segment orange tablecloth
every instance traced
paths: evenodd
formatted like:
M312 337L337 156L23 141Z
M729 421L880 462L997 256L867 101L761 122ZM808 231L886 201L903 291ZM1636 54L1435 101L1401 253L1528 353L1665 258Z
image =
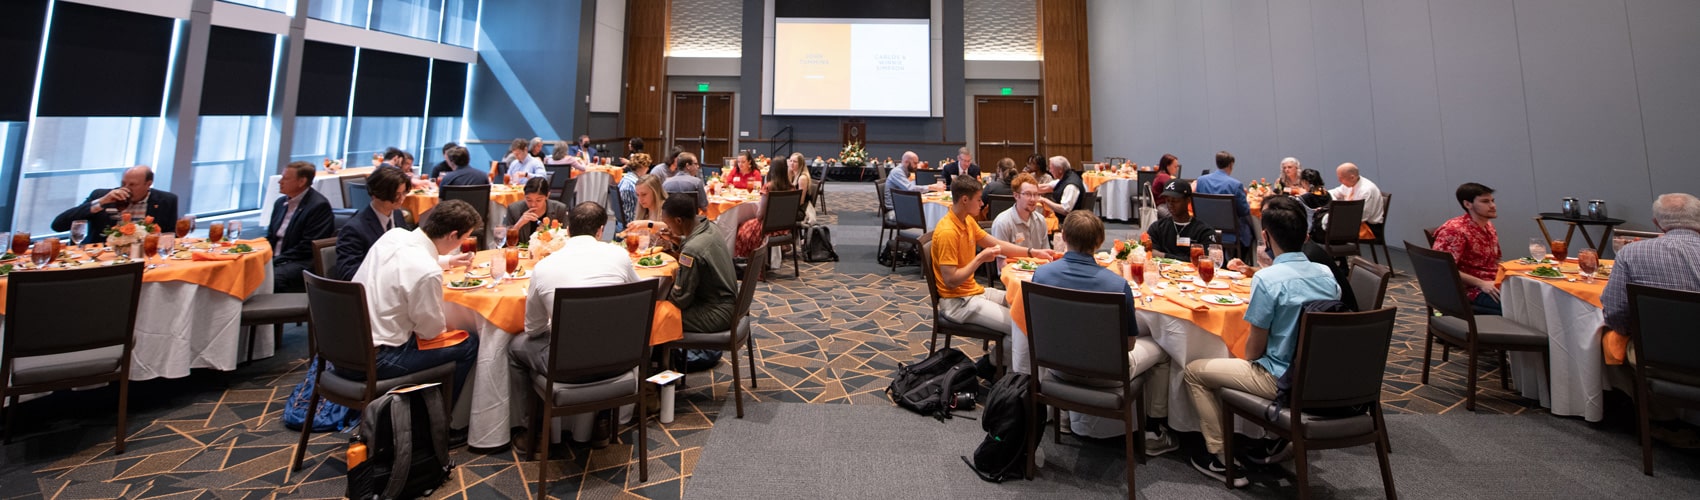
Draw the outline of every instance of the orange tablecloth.
M418 191L410 191L403 201L402 206L409 210L417 217L440 203L439 193L435 191L426 191L422 193ZM522 189L504 185L492 185L490 198L492 202L504 207L514 202L522 200L524 196Z
M444 289L444 300L468 307L504 331L516 334L524 332L525 320L526 297L529 279L507 280L493 288L481 288L466 290ZM657 301L649 344L658 345L682 338L682 317L678 308L668 301ZM667 266L652 269L638 268L639 277L652 278L675 275L677 265L670 256L662 255L668 262ZM444 273L445 284L464 278L465 274L459 267ZM474 258L475 264L489 261L499 250L480 251ZM535 263L535 259L523 259L520 268L531 269Z
M147 260L149 264L167 264L144 272L143 282L165 282L176 281L190 283L215 290L243 300L252 295L264 281L272 258L272 251L266 239L240 241L254 248L254 252L237 256L234 260L222 261L163 260L156 255ZM4 314L9 280L0 279L0 314ZM99 257L100 261L111 261L117 258L115 254L108 252ZM79 251L75 257L86 260L86 256ZM21 272L54 272L49 271L16 271Z
M1566 274L1565 278L1577 278L1574 282L1564 279L1545 279L1529 276L1523 273L1535 269L1538 265L1522 264L1515 260L1510 260L1502 263L1495 281L1496 285L1511 276L1519 276L1529 279L1538 281L1557 288L1581 299L1597 307L1603 307L1600 298L1610 277L1596 277L1594 283L1584 283L1577 274ZM1601 258L1600 262L1602 267L1610 265L1613 261ZM1572 261L1569 265L1575 265Z
M1112 180L1129 180L1138 178L1133 176L1109 175L1092 174L1081 176L1086 187L1089 192L1095 192L1100 185Z
M1205 305L1206 309L1202 312L1182 306L1166 298L1156 297L1149 303L1144 301L1144 294L1150 293L1150 287L1142 287L1142 296L1134 301L1136 308L1145 309L1176 318L1190 321L1202 328L1221 337L1231 353L1238 358L1245 359L1245 343L1249 333L1249 324L1243 319L1247 304L1231 306ZM1027 331L1021 296L1021 284L1031 279L1032 274L1015 270L1011 262L1003 270L1001 279L1006 289L1006 300L1010 307L1012 320L1023 332ZM1231 288L1237 294L1249 294L1249 288L1236 285ZM1201 301L1187 300L1193 304L1206 304ZM1176 294L1172 287L1165 295ZM1120 274L1115 266L1108 266Z
M758 202L760 199L759 195L753 198L736 195L728 197L715 194L717 195L710 195L709 200L702 213L711 220L717 219L722 214L742 204Z
M619 167L596 165L588 168L582 172L575 169L571 171L570 177L575 179L586 172L605 172L617 180L623 175L623 169Z

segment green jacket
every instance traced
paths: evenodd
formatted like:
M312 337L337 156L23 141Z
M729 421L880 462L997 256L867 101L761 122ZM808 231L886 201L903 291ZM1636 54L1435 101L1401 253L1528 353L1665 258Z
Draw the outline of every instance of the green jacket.
M736 273L731 253L717 227L705 218L699 217L692 233L683 243L678 260L679 267L670 299L682 312L697 307L722 306L729 315L735 305L737 289Z

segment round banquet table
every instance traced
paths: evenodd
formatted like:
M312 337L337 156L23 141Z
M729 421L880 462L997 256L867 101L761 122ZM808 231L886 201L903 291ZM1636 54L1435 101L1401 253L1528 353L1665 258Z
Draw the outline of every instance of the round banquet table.
M1247 305L1210 305L1202 301L1178 298L1177 289L1171 286L1154 271L1155 267L1148 264L1147 285L1136 289L1141 294L1136 299L1135 319L1141 335L1150 335L1171 358L1169 365L1168 420L1171 428L1188 432L1199 432L1198 417L1184 378L1185 365L1193 360L1237 357L1242 358L1245 341L1250 329L1243 318ZM1012 351L1025 353L1026 349L1024 316L1020 289L1022 283L1031 279L1032 273L1016 271L1012 262L1004 267L1001 278L1006 287L1006 299L1010 306L1012 326ZM1239 434L1259 438L1265 435L1261 428L1241 418L1235 426ZM1246 286L1234 285L1228 290L1241 299L1249 300L1249 279ZM1011 363L1012 370L1028 369L1027 361L1019 360ZM1161 298L1152 294L1153 290L1165 292Z
M1511 374L1520 395L1538 401L1556 415L1581 416L1588 421L1597 422L1603 418L1603 391L1607 385L1600 328L1603 323L1603 313L1599 298L1608 280L1597 278L1594 284L1535 278L1522 274L1534 267L1511 261L1501 265L1501 297L1504 318L1546 333L1549 339L1550 375L1538 353L1512 352L1509 357ZM1602 266L1611 263L1602 259Z
M1137 179L1112 176L1095 175L1085 177L1089 190L1094 191L1099 202L1099 215L1105 219L1126 220L1132 220L1136 211L1131 198L1137 188Z
M576 181L575 188L575 202L594 201L605 208L609 208L609 187L619 175L624 175L619 168L596 166L582 173L574 170Z
M468 444L473 447L490 448L506 445L509 441L512 423L525 421L529 416L520 414L524 405L511 404L515 397L529 397L529 389L512 381L509 360L508 343L515 334L523 334L528 279L505 280L494 288L465 290L444 289L444 313L449 329L463 329L479 337L480 345L470 385L471 392L466 420L469 431ZM657 302L656 327L651 331L650 345L657 345L682 338L682 325L678 309L669 302ZM657 268L637 268L638 276L645 279L675 275L678 266L672 257L661 254L667 264ZM499 250L484 250L475 255L475 266L484 266ZM465 278L465 273L458 268L444 272L444 284ZM532 269L537 259L522 259L521 269ZM461 418L457 407L457 422Z
M719 227L720 233L726 244L729 252L734 249L740 225L748 220L762 217L762 205L759 195L753 198L746 196L722 196L717 194L711 196L703 214Z
M233 370L246 359L249 337L240 325L241 306L245 299L256 294L270 294L272 289L271 248L264 239L244 241L256 251L227 260L162 260L156 255L148 263L167 265L144 272L135 328L135 341L132 351L130 380L188 377L192 368L210 368L223 371ZM16 363L21 367L109 357L119 349L111 348L35 358L19 358ZM270 326L258 328L254 338L256 359L272 356L274 348ZM3 313L9 281L0 277L0 317ZM115 258L109 251L100 260L109 261Z

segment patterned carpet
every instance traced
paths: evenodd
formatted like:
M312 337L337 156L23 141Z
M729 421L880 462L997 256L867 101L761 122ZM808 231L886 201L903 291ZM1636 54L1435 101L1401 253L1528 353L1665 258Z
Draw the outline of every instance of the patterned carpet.
M18 432L0 460L0 498L321 498L342 496L345 470L341 451L349 436L336 433L315 434L302 471L287 470L298 434L281 425L282 402L304 375L305 329L289 328L281 354L228 373L198 372L186 379L139 382L131 386L129 451L112 455L114 387L60 393L19 405L15 421ZM788 264L758 290L757 307L758 387L749 388L748 401L890 405L883 392L895 367L923 355L930 326L924 284L917 267L900 267L897 273L839 274L838 263L803 264L801 280L792 276ZM681 497L719 411L729 411L730 368L722 362L707 385L699 373L688 378L689 388L680 392L678 418L671 424L652 424L650 435L650 479L640 484L635 467L634 431L628 427L617 443L600 450L562 445L550 454L551 495L558 498ZM1460 357L1435 365L1430 385L1420 385L1423 311L1416 285L1407 272L1390 285L1389 302L1400 309L1384 390L1384 404L1390 413L1435 414L1461 410L1465 371ZM454 478L432 498L529 498L536 490L537 463L520 461L510 449L481 454L457 448ZM1542 412L1536 403L1500 389L1498 360L1484 357L1478 412L1490 413ZM826 222L839 219L874 220L875 195L869 185L832 185ZM841 262L872 262L872 241L857 241L845 236L873 233L872 229L837 226ZM979 348L956 343L978 358ZM1111 224L1111 232L1127 231L1127 226Z

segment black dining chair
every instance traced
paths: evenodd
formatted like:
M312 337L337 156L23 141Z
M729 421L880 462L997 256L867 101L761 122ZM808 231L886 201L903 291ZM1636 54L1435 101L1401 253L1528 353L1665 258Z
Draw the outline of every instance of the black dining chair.
M1406 241L1405 246L1412 263L1427 310L1428 325L1421 383L1428 383L1434 341L1439 340L1443 345L1461 348L1468 356L1465 409L1474 412L1478 372L1478 353L1485 351L1500 351L1501 388L1509 388L1506 351L1534 351L1541 355L1545 372L1550 373L1549 341L1546 334L1500 316L1475 314L1468 300L1455 260L1451 254L1430 249Z
M730 389L735 405L737 418L743 418L742 393L742 376L739 369L738 348L745 348L748 359L750 385L757 388L756 354L753 348L752 330L754 321L750 316L754 294L758 286L761 266L752 261L752 265L746 266L735 301L732 329L718 332L685 332L682 339L667 344L668 349L697 349L726 351L730 356L733 379ZM767 259L771 248L765 245L750 254L752 259Z
M492 185L486 185L444 186L439 187L440 201L445 202L451 200L460 200L470 204L482 221L489 221L490 200ZM488 231L482 228L474 232L478 240L480 249L488 248L487 236Z
M1143 392L1149 373L1131 374L1128 359L1130 339L1127 333L1133 329L1134 314L1125 307L1127 297L1121 293L1081 291L1029 282L1020 287L1030 343L1027 355L1034 374L1030 378L1030 389L1035 407L1049 406L1055 423L1054 438L1060 444L1063 424L1062 410L1122 420L1128 497L1135 496L1135 463L1145 463ZM1042 424L1027 434L1028 477L1038 472L1033 456L1044 428ZM1037 409L1031 422L1045 422Z
M1380 401L1387 358L1397 310L1393 307L1360 312L1330 313L1307 312L1300 316L1299 334L1293 362L1288 369L1292 374L1291 390L1286 407L1277 409L1276 401L1230 388L1218 388L1214 391L1221 404L1220 420L1225 450L1235 450L1235 416L1241 417L1291 442L1295 467L1294 475L1301 499L1310 498L1308 451L1375 444L1386 496L1390 500L1397 496L1388 455L1391 451ZM1234 453L1226 453L1225 483L1232 490L1237 472ZM1347 416L1330 417L1318 415L1329 408ZM1353 414L1362 407L1363 413Z
M1339 262L1349 257L1360 255L1358 241L1365 200L1342 201L1336 200L1330 202L1328 207L1329 221L1324 231L1325 239L1323 245L1329 254Z
M550 192L548 198L553 199L558 199L567 186L567 182L575 180L572 174L573 168L571 165L545 165L545 169L548 174L550 186Z
M1233 195L1223 195L1196 193L1192 194L1192 205L1195 218L1226 235L1237 235L1239 226L1250 222L1240 219L1235 210L1235 200ZM1245 242L1237 242L1233 244L1224 243L1222 245L1225 254L1224 258L1241 258L1239 250Z
M895 227L893 235L893 241L888 250L895 254L901 244L908 243L914 248L920 247L922 234L929 231L927 224L920 192L911 191L896 191L889 193L893 201ZM891 255L891 270L895 272L898 262L895 255Z
M118 404L114 454L122 454L126 450L128 392L135 328L144 263L136 263L70 270L13 272L9 275L4 322L5 335L0 336L0 403L4 405L4 441L9 444L14 427L14 414L20 411L18 396L110 383L118 384ZM67 297L74 297L80 302L100 305L99 309L66 314L64 308ZM83 352L79 359L60 360L49 356Z
M657 290L656 280L642 280L637 282L593 287L557 288L554 293L554 308L550 324L550 341L546 373L527 373L533 395L540 402L533 414L533 452L538 454L538 498L548 498L550 425L556 417L635 405L640 482L646 482L649 444L647 437L647 411L644 395L648 390L650 340ZM616 423L610 418L610 435Z
M1371 224L1372 229L1379 227L1382 231L1378 232L1372 231L1373 237L1368 239L1360 239L1359 246L1368 245L1370 257L1380 264L1380 258L1384 256L1388 259L1385 265L1391 267L1392 261L1387 244L1386 238L1385 227L1391 205L1391 194L1384 191L1378 201L1381 205L1382 213L1382 221L1379 225ZM1376 249L1379 246L1383 255L1377 256Z
M1653 453L1650 424L1651 406L1657 404L1690 409L1700 408L1700 360L1693 355L1700 351L1700 339L1693 335L1692 316L1700 307L1700 293L1667 289L1631 283L1627 287L1631 336L1634 346L1637 414L1644 475L1653 476Z
M371 199L367 186L363 179L355 179L351 177L343 178L344 199L350 210L357 210L362 207L370 205Z
M892 233L898 230L893 211L891 207L889 191L883 182L876 182L874 185L880 209L881 219L881 226L879 236L876 245L876 250L885 248L884 246L889 233Z
M314 424L314 418L321 399L338 403L358 413L374 399L398 386L438 382L447 408L454 408L454 362L448 362L403 376L385 379L378 378L376 363L377 348L373 342L369 310L364 286L360 283L323 278L314 273L306 273L304 277L309 303L309 360L318 359L316 379L290 470L300 469ZM338 374L339 370L364 373L360 380L350 379ZM329 370L327 365L334 365L337 370Z
M942 170L936 169L917 169L913 172L915 176L914 181L914 186L925 186L934 184L940 181L943 175Z
M1354 296L1350 298L1355 302L1358 311L1369 311L1381 308L1385 300L1387 288L1393 273L1389 267L1373 263L1360 257L1354 256L1349 259L1348 281Z
M792 251L795 278L801 279L797 244L800 226L797 221L801 206L802 190L797 190L769 192L763 209L762 233L768 236L766 245L772 248L789 247ZM769 262L765 261L750 261L752 266L765 269Z

